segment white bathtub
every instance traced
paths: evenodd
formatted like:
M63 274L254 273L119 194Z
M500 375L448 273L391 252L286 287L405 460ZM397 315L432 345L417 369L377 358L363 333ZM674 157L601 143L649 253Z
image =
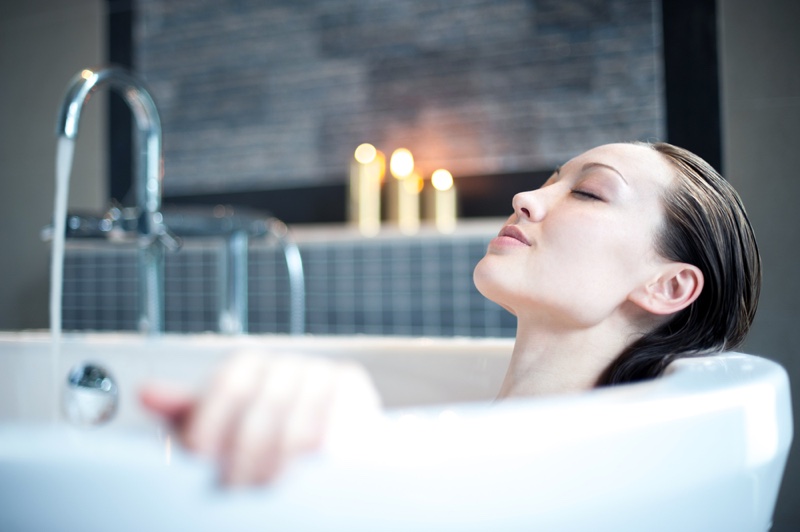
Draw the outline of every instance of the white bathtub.
M0 336L0 530L436 530L592 530L705 531L768 530L792 434L788 381L782 367L762 358L736 354L677 362L666 376L655 381L563 397L490 403L501 381L511 348L510 340L427 339L257 336L234 338L206 335L147 338L131 335L67 335L57 373L62 378L72 364L89 361L103 365L115 376L121 393L118 416L105 427L81 429L52 421L53 399L48 334L7 333ZM370 370L387 405L387 422L358 438L341 440L298 462L274 485L254 490L223 492L216 487L211 466L173 446L159 426L142 412L134 398L138 382L156 376L177 377L193 383L202 380L221 357L238 347L356 358Z

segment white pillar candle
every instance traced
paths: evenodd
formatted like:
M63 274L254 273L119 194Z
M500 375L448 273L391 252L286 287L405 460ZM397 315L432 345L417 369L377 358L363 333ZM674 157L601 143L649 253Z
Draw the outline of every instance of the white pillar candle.
M360 145L355 151L353 160L351 162L349 187L350 191L349 212L348 217L350 222L357 226L362 235L369 237L376 235L380 229L380 196L381 185L385 172L385 156L373 146L365 143Z
M457 196L453 178L449 171L442 169L438 169L431 175L430 186L425 188L425 218L434 222L437 229L443 233L451 233L455 230L457 215Z
M399 148L392 153L389 166L393 179L387 179L387 212L389 221L395 223L403 234L414 234L418 231L420 215L419 208L419 197L422 182L420 176L414 172L414 161L411 152L404 148Z

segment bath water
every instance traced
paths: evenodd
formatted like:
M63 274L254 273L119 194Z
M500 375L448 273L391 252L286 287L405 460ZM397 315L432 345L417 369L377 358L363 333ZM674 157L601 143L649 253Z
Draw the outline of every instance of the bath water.
M60 356L62 325L62 299L64 251L69 183L75 144L74 140L66 137L59 137L57 146L55 170L55 191L50 277L50 299L49 306L51 337L51 388L53 395L53 420L57 419L58 413L58 393L59 387L58 371Z

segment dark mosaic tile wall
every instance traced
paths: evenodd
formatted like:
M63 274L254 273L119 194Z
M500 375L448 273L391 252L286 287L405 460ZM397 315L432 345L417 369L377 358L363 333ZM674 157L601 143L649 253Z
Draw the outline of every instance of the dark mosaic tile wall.
M444 166L457 176L488 175L548 169L587 148L609 141L663 138L665 130L661 55L660 4L659 0L268 0L136 0L135 65L151 88L162 113L166 167L165 192L169 194L263 190L303 184L342 182L355 145L368 140L387 153L402 145L411 149L423 174Z
M458 237L392 239L387 241L313 242L299 244L306 277L306 331L315 334L359 334L486 337L513 336L516 322L506 311L482 297L473 286L472 269L485 252L489 237ZM66 251L64 273L63 320L64 330L135 330L137 326L138 282L135 250L105 243L72 245ZM220 299L218 274L222 248L221 243L212 241L187 242L180 252L167 254L166 269L165 320L167 332L217 331ZM256 241L251 245L249 261L249 332L254 333L289 332L290 291L286 266L281 251L273 245Z

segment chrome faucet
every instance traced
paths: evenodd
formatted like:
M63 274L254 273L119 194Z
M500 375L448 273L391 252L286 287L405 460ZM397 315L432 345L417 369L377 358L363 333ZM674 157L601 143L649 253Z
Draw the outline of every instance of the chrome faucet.
M134 184L138 210L137 230L139 249L139 330L156 335L164 330L164 247L176 247L180 244L169 232L164 224L161 212L162 180L162 131L158 111L150 94L141 81L122 68L112 66L93 70L83 70L71 80L59 113L57 125L57 135L74 140L77 136L82 108L96 91L107 86L117 91L124 99L132 111L138 133L138 145L139 155L137 172Z
M299 248L290 235L288 226L278 218L270 217L251 224L250 234L256 236L265 236L274 238L282 251L287 271L290 294L289 325L289 333L293 335L300 335L305 333L306 304L305 277L302 258ZM230 290L241 295L232 299L233 303L230 308L235 309L230 315L247 317L247 302L245 288Z
M252 238L257 237L273 238L281 248L286 265L290 292L289 334L298 335L305 333L305 281L302 258L298 247L289 234L289 230L285 223L274 217L252 219L228 235L220 266L221 296L219 314L219 331L228 334L240 334L248 332L248 288L249 275L248 268L249 246Z

